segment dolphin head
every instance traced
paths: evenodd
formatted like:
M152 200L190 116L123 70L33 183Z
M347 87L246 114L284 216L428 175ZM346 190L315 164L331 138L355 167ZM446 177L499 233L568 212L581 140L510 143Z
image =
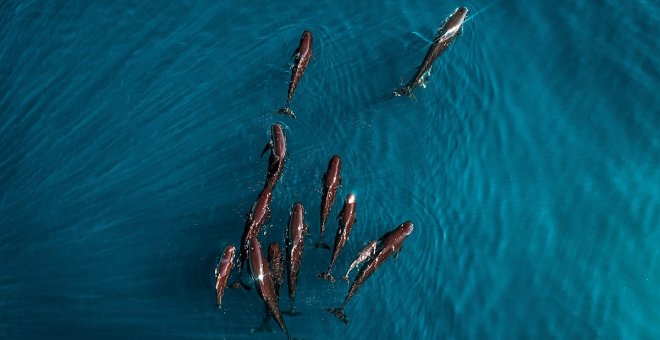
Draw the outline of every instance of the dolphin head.
M340 156L336 155L333 155L330 161L331 165L332 164L340 165L341 163L341 161Z
M274 153L279 157L283 157L286 151L286 137L284 133L281 125L277 124L273 124L271 127L271 139L273 143Z
M462 6L462 7L457 8L451 17L454 21L456 26L461 27L464 22L468 13L468 9L466 7Z
M304 215L304 207L301 202L297 202L293 205L291 214L298 213L303 213Z
M271 134L273 137L280 134L283 134L283 130L281 126L282 125L280 125L276 123L271 126Z
M228 253L229 258L233 259L234 258L236 249L234 245L230 245L228 246L227 246L225 251L227 255Z
M300 48L303 50L307 50L311 51L312 41L312 33L309 31L305 30L302 35L300 41Z
M467 15L468 11L466 7L459 7L454 11L441 27L439 30L442 34L440 38L441 40L448 39L455 37L459 33Z
M405 221L402 226L402 230L406 236L411 234L414 228L414 226L412 222L410 221Z

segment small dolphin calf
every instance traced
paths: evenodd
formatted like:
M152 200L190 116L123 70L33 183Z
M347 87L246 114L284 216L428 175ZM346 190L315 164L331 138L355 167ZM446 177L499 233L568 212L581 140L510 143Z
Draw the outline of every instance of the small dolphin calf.
M377 240L372 240L361 250L359 252L355 260L351 264L346 274L341 278L347 281L350 280L348 276L351 271L363 262L367 260L374 254L376 250Z
M296 119L296 117L290 107L290 102L291 102L296 89L312 55L312 34L308 31L304 31L300 40L299 47L295 50L293 55L294 61L292 68L292 72L288 90L287 101L285 106L278 110L278 113L290 116Z
M336 316L345 323L348 324L348 319L343 310L348 302L353 296L368 277L375 272L392 253L397 252L397 254L401 251L404 241L413 230L413 223L408 221L398 226L398 227L382 236L379 240L379 244L376 251L376 255L373 257L361 267L346 296L340 307L336 308L330 308L327 310Z
M330 249L330 247L322 240L328 215L332 209L337 191L342 182L341 173L341 160L338 155L334 155L329 162L327 170L323 177L323 189L320 213L321 218L320 223L320 234L318 242L315 245L316 248L322 247L320 248Z
M431 68L436 59L448 48L460 33L468 11L466 7L459 7L446 19L438 30L421 64L413 77L405 86L394 91L394 96L412 96L414 89L418 86L423 86L430 73Z
M215 275L216 303L219 309L221 308L221 304L224 291L232 269L234 264L233 261L235 256L235 252L236 248L232 245L230 245L225 248L221 259L215 271Z
M282 254L279 246L277 242L273 242L269 244L268 253L268 263L273 277L275 292L279 300L280 293L279 295L280 287L282 286L283 280L284 265L283 254Z
M330 263L326 272L318 274L319 277L334 282L334 279L331 274L331 270L335 263L341 250L348 239L353 226L356 221L356 199L354 193L349 193L346 198L342 210L338 216L339 223L335 239L333 252Z

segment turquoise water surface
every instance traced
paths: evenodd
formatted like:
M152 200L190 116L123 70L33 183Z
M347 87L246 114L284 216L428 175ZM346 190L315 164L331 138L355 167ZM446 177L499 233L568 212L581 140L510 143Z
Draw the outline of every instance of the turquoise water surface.
M308 339L660 338L660 58L660 5L650 1L468 1L341 1L306 2L184 1L117 2L55 1L3 1L0 11L0 338L171 338L256 339L285 337L271 320L272 333L250 333L261 324L263 305L254 290L227 290L221 311L215 307L213 271L224 245L239 243L246 214L263 185L268 157L259 158L273 122L286 127L289 154L282 179L273 194L271 223L260 236L262 244L282 240L290 207L296 200L305 204L312 239L318 236L321 178L332 154L342 155L344 182L330 219L327 235L334 235L342 198L356 192L358 221L336 265L335 276L344 271L363 244L409 219L416 224L398 260L389 259L364 285L347 306L348 327L324 310L340 304L349 286L340 280L333 285L315 277L329 262L330 253L307 244L296 297L301 316L284 316L292 337ZM439 24L459 5L471 10L461 36L438 60L426 88L416 89L416 99L390 97L393 89L414 74ZM313 58L292 103L297 119L272 114L286 99L290 58L304 29L314 33Z

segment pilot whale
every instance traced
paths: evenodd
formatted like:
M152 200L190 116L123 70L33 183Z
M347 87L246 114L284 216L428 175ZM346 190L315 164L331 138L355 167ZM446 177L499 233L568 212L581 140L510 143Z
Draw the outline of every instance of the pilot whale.
M321 248L330 249L330 247L322 241L328 215L332 209L337 191L342 184L341 171L341 160L338 155L334 155L329 162L327 170L323 177L323 189L320 213L320 235L318 241L315 245L316 248Z
M285 335L289 338L288 332L278 305L278 296L275 290L275 284L273 276L267 262L262 253L261 247L257 237L253 237L248 241L249 247L249 267L250 273L254 281L259 295L263 301L268 313L276 322Z
M221 260L219 262L215 271L215 275L216 279L215 283L216 293L216 304L220 309L222 304L222 299L226 285L232 270L234 264L233 262L235 254L236 248L232 245L228 245L224 250Z
M372 240L359 251L355 259L351 264L346 274L341 278L349 282L349 275L351 271L359 266L363 262L367 260L374 254L376 250L377 240Z
M289 84L287 99L285 106L277 111L280 114L287 115L296 118L296 117L290 106L293 96L312 55L312 34L308 31L304 31L301 37L299 45L292 56L294 60L291 77Z
M289 313L294 314L295 295L297 286L298 275L302 261L305 237L308 235L308 227L304 220L304 208L302 204L298 202L294 204L291 210L286 236L286 261L287 271L288 293L290 304Z
M284 256L281 252L280 248L277 242L271 242L268 248L268 259L267 257L269 267L270 267L273 278L275 291L278 298L278 300L280 295L279 292L283 282L284 270Z
M413 96L413 90L418 86L423 86L430 75L431 68L436 59L451 45L457 36L461 33L462 27L468 12L467 7L459 7L445 20L438 30L421 64L412 78L404 87L395 90L393 94L396 96Z
M272 187L266 186L260 193L257 199L253 205L250 212L246 216L246 221L241 239L238 263L237 262L238 274L237 281L232 284L231 288L244 288L249 289L249 286L241 280L242 269L248 256L249 243L250 239L257 236L266 222L270 220L271 215L270 210L270 205L272 198Z
M265 146L261 154L262 157L269 149L270 151L267 174L265 186L270 188L272 190L281 176L284 167L287 147L286 146L286 138L282 126L278 124L273 124L271 127L271 134L270 141Z
M331 261L326 272L320 273L319 272L318 277L333 282L335 281L331 273L332 268L335 264L339 254L349 237L353 226L356 221L356 196L351 192L346 198L342 210L338 216L339 224L337 229Z
M377 247L376 254L361 267L346 296L340 307L326 309L345 323L348 324L348 319L344 313L344 309L349 300L354 296L358 289L365 281L365 280L375 272L391 254L396 252L398 257L403 245L403 242L413 230L413 222L406 221L393 230L382 236L378 241L379 243Z

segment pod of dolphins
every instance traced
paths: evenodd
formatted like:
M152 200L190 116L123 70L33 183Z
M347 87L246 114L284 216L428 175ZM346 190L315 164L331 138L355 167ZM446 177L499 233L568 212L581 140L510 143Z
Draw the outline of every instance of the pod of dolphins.
M299 202L294 203L291 209L285 235L285 245L284 254L277 241L270 244L265 258L258 237L262 228L271 218L270 206L274 188L281 176L286 160L286 136L281 125L272 124L270 134L270 139L260 155L269 152L267 173L264 186L245 218L245 224L239 245L237 261L234 265L236 247L229 245L225 248L215 271L216 305L221 308L223 295L232 271L235 265L237 270L237 279L230 287L251 289L242 279L242 268L247 261L249 272L257 292L264 303L267 317L272 317L287 337L289 336L279 305L280 289L284 282L286 269L289 304L288 314L294 315L295 295L306 237L310 235L303 204ZM413 222L406 221L378 238L369 242L358 253L342 279L349 281L349 275L353 269L357 269L357 273L340 307L326 309L347 324L348 319L343 309L362 285L392 254L399 255L404 241L413 231ZM465 7L459 7L440 26L421 64L412 78L405 86L394 91L395 96L413 96L413 90L419 86L424 86L434 62L458 36L468 11ZM315 248L331 249L323 240L327 220L333 207L337 191L342 186L341 167L341 158L335 154L330 160L322 181L323 186L320 209L320 229ZM321 278L335 283L331 273L357 219L356 215L357 205L355 193L349 193L337 218L338 224L331 257L327 270L317 275ZM277 113L296 118L290 107L293 96L312 55L312 33L304 30L299 45L293 55L294 63L292 67L286 103Z

